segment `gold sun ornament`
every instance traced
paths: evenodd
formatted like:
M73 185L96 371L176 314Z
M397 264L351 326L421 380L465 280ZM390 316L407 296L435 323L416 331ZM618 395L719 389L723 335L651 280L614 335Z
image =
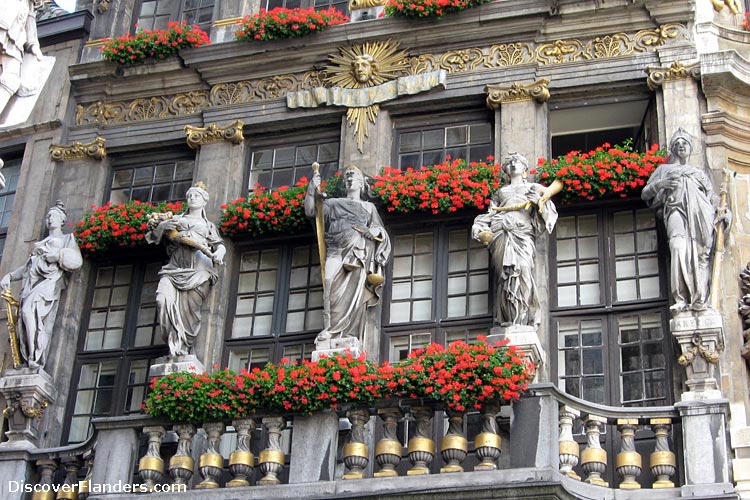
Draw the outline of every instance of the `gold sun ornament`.
M398 51L399 43L389 39L385 41L373 41L347 47L339 47L339 54L329 55L330 64L326 68L327 77L325 82L333 87L340 87L348 89L365 89L375 87L393 80L406 73L409 67L409 57L407 51ZM357 139L358 149L362 152L365 138L368 137L368 121L374 124L379 111L379 104L372 104L365 107L351 107L347 109L347 121L349 125L354 127L354 133Z

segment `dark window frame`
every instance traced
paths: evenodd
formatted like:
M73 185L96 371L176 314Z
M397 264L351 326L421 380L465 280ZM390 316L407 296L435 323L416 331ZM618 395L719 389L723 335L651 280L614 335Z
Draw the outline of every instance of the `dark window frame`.
M111 199L114 186L114 178L117 171L150 167L169 163L186 162L193 162L193 167L192 174L189 182L191 186L195 180L195 176L197 169L197 164L196 157L194 153L179 151L160 151L149 153L140 153L136 155L125 155L112 158L110 169L110 173L104 194L102 203L107 203ZM166 200L171 202L180 201L184 201L184 198ZM154 183L147 184L153 187ZM175 184L172 181L170 185ZM132 201L132 192L130 199Z
M140 15L143 3L151 0L136 0L133 8L131 30L130 28L131 33L135 33L138 29L143 27L139 25L140 21ZM184 16L186 0L179 0L179 7L176 13L171 11L170 12L168 22L182 22ZM206 23L196 24L202 29L208 33L209 33L219 13L218 9L220 0L214 0L212 15L212 18L210 22ZM156 8L158 8L158 2L161 0L155 0Z

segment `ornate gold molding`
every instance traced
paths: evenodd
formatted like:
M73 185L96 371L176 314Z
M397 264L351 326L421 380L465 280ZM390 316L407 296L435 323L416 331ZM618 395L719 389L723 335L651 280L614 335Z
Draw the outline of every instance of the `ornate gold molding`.
M195 149L203 145L218 142L224 140L235 144L239 144L244 140L243 129L244 124L240 119L220 128L217 124L210 124L206 127L198 127L186 125L184 129L187 137L187 143L190 148Z
M96 137L95 141L85 144L79 142L75 142L71 145L52 144L49 149L52 160L57 162L64 161L84 159L88 157L93 159L100 160L106 157L105 138L101 137Z
M215 21L212 25L214 27L219 27L238 24L242 22L243 18L241 17L234 17L236 18L231 18L223 19Z
M700 79L700 61L691 62L687 65L675 60L669 67L647 67L648 74L647 83L651 90L655 90L660 87L666 82L689 78Z
M532 83L524 84L517 82L510 85L487 85L485 90L487 94L486 102L489 109L499 109L500 105L504 103L534 100L538 103L543 103L549 100L550 96L548 87L550 80L543 78Z
M558 40L539 44L531 42L516 42L469 48L437 54L424 54L408 58L408 74L415 75L443 69L450 73L471 72L477 70L503 68L527 64L552 65L591 60L597 60L649 52L653 52L659 47L689 39L689 34L685 26L678 24L666 24L653 29L643 30L633 33L616 33L590 39ZM310 71L299 74L289 74L259 79L216 84L209 90L137 99L131 101L106 103L99 101L78 106L75 118L75 125L105 125L120 124L196 113L209 107L268 101L285 98L287 93L331 85L325 71Z
M386 0L349 0L349 8L350 12L356 10L375 7L383 6L386 4Z
M729 9L732 14L737 14L741 13L742 9L741 5L739 0L711 0L713 7L716 12L720 12L726 5Z

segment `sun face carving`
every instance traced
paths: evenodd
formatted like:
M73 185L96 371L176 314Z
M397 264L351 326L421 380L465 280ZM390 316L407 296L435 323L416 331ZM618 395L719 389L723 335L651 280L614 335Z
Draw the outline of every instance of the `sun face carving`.
M409 67L407 51L398 51L399 44L390 39L385 41L375 41L351 46L339 48L339 54L328 56L331 64L327 66L326 71L328 75L325 82L334 87L341 87L351 89L365 88L379 85L395 79L402 75Z

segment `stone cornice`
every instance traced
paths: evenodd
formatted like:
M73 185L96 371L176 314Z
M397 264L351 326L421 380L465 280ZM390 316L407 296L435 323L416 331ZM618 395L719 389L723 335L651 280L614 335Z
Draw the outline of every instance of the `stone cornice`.
M70 145L53 144L49 147L51 159L57 162L90 158L97 160L101 160L106 157L105 140L103 137L96 137L95 141L85 144L79 142L75 142Z
M526 84L515 82L510 85L487 85L486 89L487 95L486 104L491 109L499 109L502 104L513 102L533 100L540 104L549 100L550 96L548 87L550 80L543 78L534 82Z
M227 141L233 144L239 144L244 140L243 129L244 123L240 120L237 120L222 127L215 124L210 124L205 127L197 127L189 125L185 125L186 138L188 146L193 149L196 149L203 145L214 143L222 141Z
M655 90L660 87L666 82L689 78L700 79L700 61L695 61L685 64L679 61L675 61L668 67L663 66L657 67L648 67L646 71L648 72L647 83L651 90Z

